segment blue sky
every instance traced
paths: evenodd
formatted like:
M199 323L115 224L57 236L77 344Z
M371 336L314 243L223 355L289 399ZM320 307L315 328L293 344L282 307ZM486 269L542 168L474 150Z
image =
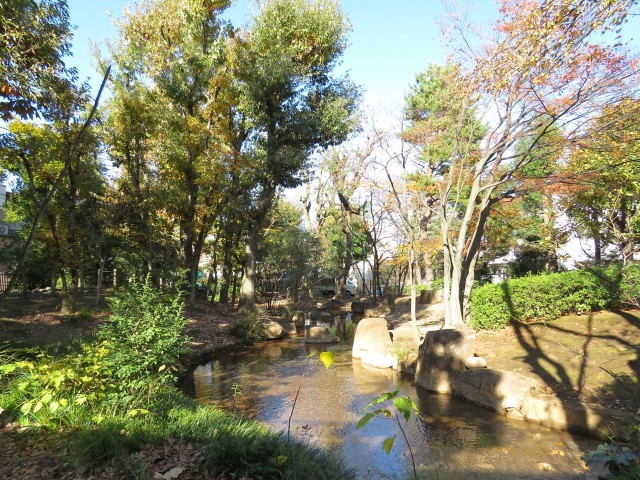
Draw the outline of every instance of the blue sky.
M345 54L340 70L349 70L352 79L365 89L365 99L370 106L391 109L399 107L416 73L425 69L429 63L443 63L445 57L438 38L439 32L436 24L445 12L441 0L342 0L342 5L353 26L349 47ZM74 35L73 56L67 63L78 68L81 79L90 77L94 90L101 80L93 68L89 41L100 43L106 38L114 39L117 33L111 18L119 18L129 0L68 0L72 24L77 27ZM247 23L250 11L256 7L248 0L236 0L235 5L227 12L234 25L242 25ZM492 0L477 0L477 17L485 17L498 11Z

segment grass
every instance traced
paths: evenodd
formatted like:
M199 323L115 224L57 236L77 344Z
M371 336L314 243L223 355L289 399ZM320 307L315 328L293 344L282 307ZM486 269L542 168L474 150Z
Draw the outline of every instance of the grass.
M137 479L153 473L138 462L131 463L134 453L145 446L154 445L159 446L176 438L203 451L199 464L193 467L201 473L218 479L230 474L237 478L265 478L313 480L354 478L353 472L347 470L334 456L298 440L287 441L286 437L255 421L236 417L211 406L195 404L190 400L177 394L173 401L176 406L161 414L150 414L142 417L111 419L93 428L69 432L67 436L75 464L86 471L92 471L108 464L112 468L131 473L135 468Z

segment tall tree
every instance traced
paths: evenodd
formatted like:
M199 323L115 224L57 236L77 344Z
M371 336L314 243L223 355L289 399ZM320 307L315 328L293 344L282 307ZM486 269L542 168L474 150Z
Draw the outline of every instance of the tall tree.
M227 41L233 30L218 17L230 2L195 2L187 0L146 0L137 4L134 11L126 14L120 26L120 41L113 50L114 60L119 69L118 81L125 88L115 88L113 93L127 95L127 85L139 89L146 89L145 100L154 102L157 116L151 124L145 124L147 135L155 135L155 142L146 159L155 169L164 186L165 208L177 221L183 262L190 285L190 303L194 303L198 268L206 237L230 196L229 168L238 162L243 136L242 130L236 129L234 108L237 99L229 73L227 58Z
M573 188L562 197L562 203L578 232L593 239L595 260L600 261L602 251L610 242L615 245L624 263L631 262L640 242L640 112L640 100L632 98L626 98L614 104L605 106L588 128L588 136L572 150L566 170L561 177L570 180Z
M51 101L51 92L59 89L60 80L76 73L72 70L67 70L63 59L70 51L72 34L66 0L13 0L0 2L0 78L0 118L6 121L16 116L24 119L46 114Z
M599 2L565 0L555 1L503 0L501 4L502 19L495 26L493 40L477 52L457 24L453 25L463 36L452 59L460 64L456 97L459 110L463 114L470 108L479 108L491 119L489 130L478 147L470 149L468 143L454 135L453 154L439 182L439 212L445 260L445 313L447 326L459 326L464 324L477 261L487 221L493 206L502 200L520 194L519 184L512 184L524 167L535 158L535 149L545 137L561 129L567 143L575 142L584 136L584 122L595 114L598 108L626 95L638 85L636 63L630 60L623 48L595 42L602 39L599 33L619 28L635 1ZM524 140L528 147L520 152L515 147ZM459 121L457 133L465 124Z
M255 281L259 234L279 188L293 187L301 184L300 173L311 152L343 141L356 125L353 113L358 96L357 90L347 78L335 78L332 73L345 48L349 26L336 2L329 0L269 0L264 2L249 31L238 35L234 56L235 76L240 80L241 110L246 116L249 135L245 148L252 161L252 172L250 184L251 206L247 215L246 258L240 293L239 310L246 313L255 306Z

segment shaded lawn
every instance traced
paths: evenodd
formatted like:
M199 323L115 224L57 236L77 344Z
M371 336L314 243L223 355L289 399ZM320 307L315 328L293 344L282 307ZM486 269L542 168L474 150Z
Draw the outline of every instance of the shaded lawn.
M547 393L553 393L564 399L572 399L633 411L640 409L640 391L638 381L640 370L640 310L615 312L599 312L577 316L565 316L550 322L523 323L515 322L502 331L496 332L483 331L477 333L476 353L486 358L491 368L516 371L539 379L548 389Z

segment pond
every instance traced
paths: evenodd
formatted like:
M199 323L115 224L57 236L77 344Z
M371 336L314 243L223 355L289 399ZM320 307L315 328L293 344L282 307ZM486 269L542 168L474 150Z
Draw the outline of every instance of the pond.
M416 401L421 411L419 418L411 418L407 424L402 421L420 472L434 479L484 479L543 478L547 479L598 478L583 469L582 459L585 452L596 448L598 441L500 417L486 410L450 396L430 393L414 386L411 378L393 371L368 368L351 358L351 347L347 344L313 346L305 344L304 339L295 337L287 340L263 343L222 355L218 358L200 366L193 373L193 393L199 402L214 404L264 422L285 433L297 389L302 380L302 386L291 422L291 434L334 451L351 467L355 469L359 479L413 478L407 475L411 468L410 452L394 419L374 419L362 429L355 428L363 413L363 408L380 393L398 390ZM327 370L320 362L303 379L301 373L308 354L331 349L335 355L335 363ZM395 435L396 439L389 456L382 448L384 439Z

